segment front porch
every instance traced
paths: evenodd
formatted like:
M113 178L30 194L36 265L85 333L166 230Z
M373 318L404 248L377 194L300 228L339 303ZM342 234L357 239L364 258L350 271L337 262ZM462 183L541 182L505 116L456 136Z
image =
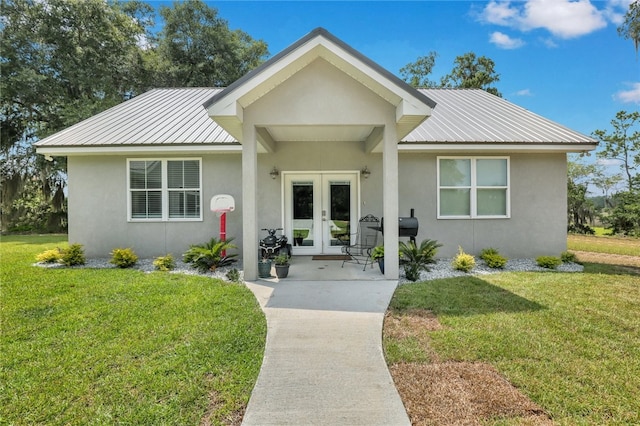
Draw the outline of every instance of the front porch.
M363 271L363 265L352 263L345 263L342 268L343 260L329 260L325 259L317 260L313 260L314 256L292 256L288 278L280 279L276 278L274 269L270 278L257 278L261 281L266 281L274 283L280 282L285 283L289 281L373 281L386 280L385 276L381 273L377 264L369 266Z

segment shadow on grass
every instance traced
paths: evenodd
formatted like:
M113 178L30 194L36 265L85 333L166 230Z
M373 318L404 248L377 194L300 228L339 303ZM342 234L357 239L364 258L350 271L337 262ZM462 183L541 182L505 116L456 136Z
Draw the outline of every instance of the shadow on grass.
M600 263L582 262L584 266L584 272L587 273L599 274L616 275L623 275L640 276L640 268L638 267L625 265L611 264Z
M390 308L394 311L399 312L410 309L424 309L429 310L438 315L466 316L496 313L510 313L536 311L546 307L531 301L476 277L459 277L453 278L436 280L414 284L406 284L398 287L390 304Z

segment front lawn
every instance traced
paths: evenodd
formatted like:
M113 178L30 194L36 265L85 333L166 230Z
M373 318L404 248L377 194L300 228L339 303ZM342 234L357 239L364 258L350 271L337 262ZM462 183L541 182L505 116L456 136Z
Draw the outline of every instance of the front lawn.
M451 368L451 362L464 363L464 370L474 363L489 364L540 407L558 424L640 424L640 299L640 275L612 267L586 265L585 273L507 273L475 277L453 278L400 286L391 302L390 315L385 323L385 351L390 367L405 365L445 365ZM418 316L427 317L429 311L439 322L438 326L391 333L386 331L390 318L408 328L426 322L416 320ZM522 419L512 419L497 412L479 420L489 424L521 424ZM480 398L491 399L494 389L487 385ZM422 379L413 376L415 386Z
M234 424L240 419L258 375L263 355L266 330L265 319L251 292L242 285L226 283L209 278L157 272L148 274L139 271L111 269L46 269L32 266L36 254L48 249L66 245L62 236L2 237L0 248L2 294L0 348L0 423L20 425L43 424L87 425L120 424Z

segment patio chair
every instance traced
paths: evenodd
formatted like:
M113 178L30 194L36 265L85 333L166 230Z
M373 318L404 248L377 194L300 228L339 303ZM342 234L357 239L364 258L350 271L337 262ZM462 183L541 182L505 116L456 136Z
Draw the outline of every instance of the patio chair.
M373 268L373 262L371 258L371 251L377 244L377 240L380 229L380 220L374 216L369 214L369 215L362 217L359 221L358 231L355 235L355 244L346 245L342 247L342 252L347 256L343 261L342 267L347 263L351 263L364 264L363 272L369 263Z

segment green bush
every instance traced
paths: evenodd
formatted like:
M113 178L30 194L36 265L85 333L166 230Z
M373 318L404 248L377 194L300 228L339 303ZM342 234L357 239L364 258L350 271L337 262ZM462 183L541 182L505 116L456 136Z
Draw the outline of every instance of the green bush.
M507 262L507 258L499 254L498 250L493 248L486 248L481 251L479 257L491 268L504 268Z
M434 257L437 252L437 249L442 246L435 240L426 239L422 241L419 247L412 241L407 244L403 242L399 243L399 253L401 262L404 265L405 277L411 281L416 281L419 279L421 270L429 270L429 264L435 263Z
M459 270L465 272L469 272L474 268L475 264L475 259L473 255L468 254L463 251L462 247L459 247L459 253L454 259L452 263L454 269Z
M549 256L540 256L536 258L537 265L544 268L551 269L556 269L562 262L562 261L559 257Z
M156 258L153 262L155 269L161 271L169 271L174 269L176 265L174 258L170 253L165 256L161 256Z
M64 265L68 266L83 265L86 263L86 260L83 247L81 244L72 244L66 249L62 250L61 261Z
M110 262L120 268L128 268L133 266L138 261L138 257L131 248L117 248L112 250L111 254L112 258L111 258Z
M233 268L226 273L226 277L229 281L237 283L241 282L240 281L240 273L237 268Z
M567 251L565 251L561 253L561 259L562 263L571 263L571 262L575 263L577 262L577 258L575 254L571 252Z
M62 257L62 254L59 248L47 250L35 256L38 263L56 263L60 261Z
M183 254L183 261L190 264L201 272L214 271L216 268L229 265L237 260L233 258L238 254L222 256L222 252L237 247L232 244L233 238L222 242L213 237L209 242L199 245L192 245L188 251Z

